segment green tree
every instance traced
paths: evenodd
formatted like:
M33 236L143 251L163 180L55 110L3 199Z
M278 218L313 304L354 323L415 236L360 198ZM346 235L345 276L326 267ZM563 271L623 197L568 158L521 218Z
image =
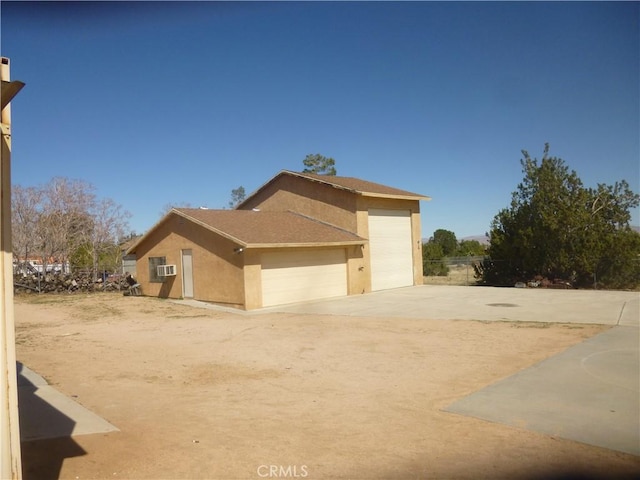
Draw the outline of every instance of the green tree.
M441 246L442 250L444 256L450 256L454 255L458 247L458 243L454 232L443 229L439 229L434 232L433 238L429 241L432 241L436 244Z
M309 173L325 175L336 175L335 161L333 158L325 157L319 154L308 154L303 161L305 167L302 173Z
M246 196L245 190L243 186L239 186L238 188L232 189L231 194L231 199L228 204L229 208L234 208L238 205L245 200Z
M458 245L454 256L481 256L486 254L486 248L479 241L475 240L461 240Z
M431 238L429 241L423 244L422 252L423 254L423 274L427 276L446 276L449 272L449 268L444 262L444 255L441 245L434 242Z
M628 183L623 180L612 185L599 184L596 189L584 187L576 172L569 169L562 159L549 156L549 145L546 143L542 160L532 159L525 150L521 162L524 178L512 195L511 206L500 211L493 220L490 233L489 258L478 267L477 273L485 284L513 285L516 281L528 281L537 276L570 281L577 287L592 286L596 281L600 287L617 288L637 286L640 282L639 245L638 234L629 227L630 210L639 205L640 197L630 190Z

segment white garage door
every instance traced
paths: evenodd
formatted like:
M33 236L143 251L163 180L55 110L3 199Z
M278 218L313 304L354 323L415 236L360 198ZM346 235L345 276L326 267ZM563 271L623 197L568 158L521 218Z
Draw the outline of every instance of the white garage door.
M347 295L347 279L346 258L345 249L332 249L330 250L304 250L281 252L271 252L262 254L262 299L263 307L316 299Z
M369 213L369 235L371 259L372 290L380 290L413 285L413 268L411 224L411 215L409 210L393 210L371 209Z

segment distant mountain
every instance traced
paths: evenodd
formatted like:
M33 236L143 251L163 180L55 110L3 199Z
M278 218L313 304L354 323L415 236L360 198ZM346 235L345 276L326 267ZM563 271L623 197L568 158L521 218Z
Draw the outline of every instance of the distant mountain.
M637 232L640 233L640 226L631 226L632 229Z
M485 245L489 245L489 240L487 236L485 235L476 235L472 236L464 237L460 239L459 240L465 240L469 241L474 240L478 241L480 244Z

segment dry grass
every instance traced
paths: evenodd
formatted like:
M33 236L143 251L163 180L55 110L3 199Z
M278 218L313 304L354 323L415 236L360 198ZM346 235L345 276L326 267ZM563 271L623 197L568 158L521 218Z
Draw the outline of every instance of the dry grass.
M465 265L459 266L455 266L451 265L449 269L449 274L446 276L424 276L424 284L431 285L474 285L476 282L472 265L466 266Z
M123 315L123 310L113 302L113 298L120 300L122 296L120 292L95 292L93 293L79 293L69 294L65 293L57 294L53 293L31 294L22 294L14 296L16 303L21 303L40 306L47 306L56 307L68 306L74 309L75 315L81 315L88 321L94 321L99 320L106 316L118 317Z

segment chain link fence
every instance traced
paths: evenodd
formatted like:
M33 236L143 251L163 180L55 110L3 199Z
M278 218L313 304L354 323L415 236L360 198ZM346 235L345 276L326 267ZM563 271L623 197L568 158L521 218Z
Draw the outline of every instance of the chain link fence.
M426 260L422 263L425 263L424 284L455 285L472 285L476 284L474 265L481 263L487 257L483 256L460 256L458 257L447 257L437 260Z

